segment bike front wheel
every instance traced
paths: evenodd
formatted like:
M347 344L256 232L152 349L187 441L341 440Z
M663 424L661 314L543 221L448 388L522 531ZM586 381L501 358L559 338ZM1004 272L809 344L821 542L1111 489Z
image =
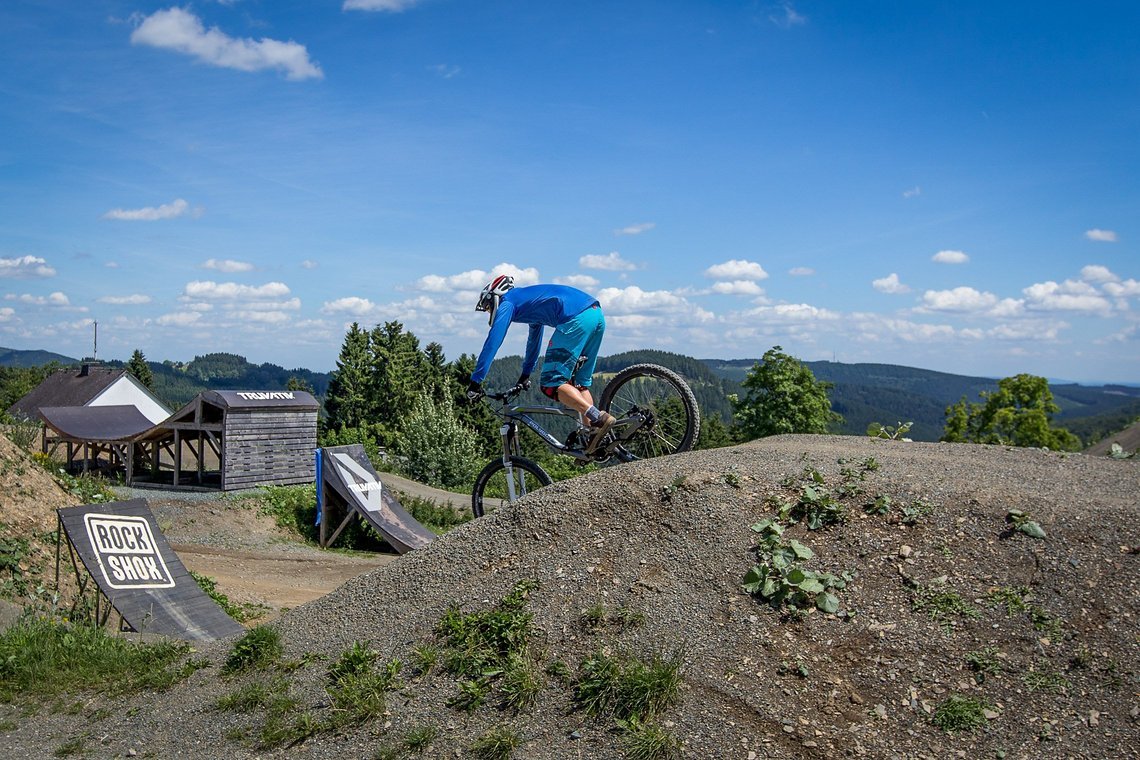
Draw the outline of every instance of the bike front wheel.
M628 453L639 459L690 451L698 438L700 425L700 414L695 395L680 375L662 366L650 364L632 365L621 371L608 382L601 396L599 407L621 420L639 415L646 416L646 423L622 444Z
M519 456L510 456L509 466L500 458L489 463L478 475L472 493L472 509L474 517L478 518L504 504L516 501L532 491L552 483L551 477L535 462Z

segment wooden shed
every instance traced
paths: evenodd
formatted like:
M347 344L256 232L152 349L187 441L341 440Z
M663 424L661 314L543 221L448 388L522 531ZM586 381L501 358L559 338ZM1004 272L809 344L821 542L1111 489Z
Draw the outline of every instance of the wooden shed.
M264 485L283 485L313 483L315 479L314 454L317 448L317 418L319 406L312 394L301 391L205 391L159 425L135 439L127 474L127 485L235 490Z

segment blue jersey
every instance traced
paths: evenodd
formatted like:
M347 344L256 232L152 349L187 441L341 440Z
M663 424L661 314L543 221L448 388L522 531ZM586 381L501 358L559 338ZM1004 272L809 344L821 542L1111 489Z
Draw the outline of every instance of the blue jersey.
M530 326L522 370L522 374L530 374L535 368L545 326L555 327L566 322L597 303L594 297L573 287L553 284L542 284L533 286L514 288L506 292L501 298L488 334L471 377L472 382L482 383L501 345L512 322L528 324Z

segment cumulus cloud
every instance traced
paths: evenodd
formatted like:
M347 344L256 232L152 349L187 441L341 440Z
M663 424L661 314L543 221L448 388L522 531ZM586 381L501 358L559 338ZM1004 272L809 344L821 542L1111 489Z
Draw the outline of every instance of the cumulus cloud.
M318 262L311 260L305 260L301 262L301 267L308 270L316 269L319 265Z
M147 304L152 302L151 296L140 294L133 294L125 296L106 296L96 299L100 303L115 305L138 305Z
M245 285L231 282L223 283L218 283L211 281L192 281L185 286L184 297L219 300L279 298L290 293L290 289L283 282L272 282L259 286Z
M599 280L589 275L572 275L564 277L555 278L554 282L558 284L563 284L589 291L595 289L599 284Z
M931 260L937 263L950 264L963 264L969 262L969 257L965 252L954 250L942 250L933 255Z
M1106 267L1099 265L1089 265L1082 268L1081 273L1081 279L1087 282L1097 282L1099 283L1119 281L1119 277Z
M655 223L651 222L646 222L627 226L614 231L614 235L638 235L648 231L655 227Z
M1074 311L1107 314L1111 309L1111 303L1092 285L1082 281L1067 280L1062 283L1050 281L1034 284L1022 290L1026 298L1026 308L1044 311Z
M781 304L762 306L749 310L745 314L748 318L786 323L832 321L839 319L841 315L837 312L807 304Z
M875 290L888 294L904 294L910 292L910 287L900 282L897 273L892 273L886 277L873 280L872 284Z
M1114 243L1118 241L1118 237L1115 231L1094 228L1087 230L1084 234L1088 240L1099 242L1107 242Z
M1123 298L1140 296L1140 281L1131 278L1121 282L1108 282L1103 285L1104 291L1110 295L1117 298Z
M925 309L942 312L974 312L985 311L994 307L999 303L999 298L994 294L987 292L981 292L971 287L963 286L947 290L929 290L924 293L922 299L922 305Z
M311 60L305 46L292 41L286 42L264 38L258 40L231 37L216 27L207 30L201 20L188 10L172 6L141 19L131 36L131 42L186 54L210 65L250 72L271 69L282 71L290 81L324 77L320 67Z
M4 307L0 309L0 322L5 322L12 321L15 316L15 310L10 307Z
M762 280L768 278L768 274L759 263L743 260L735 259L711 266L705 270L704 275L709 278L721 280Z
M254 267L252 263L245 262L228 259L218 259L210 258L202 264L202 268L207 269L220 271L226 273L235 273L252 271Z
M345 0L342 7L343 10L375 11L390 12L395 13L404 11L416 5L421 0Z
M788 271L788 274L792 276L810 276L815 274L815 269L808 267L794 267Z
M348 296L323 303L321 311L328 314L346 314L358 316L362 316L374 312L378 305L368 299L354 296Z
M46 259L34 256L26 255L18 258L0 258L0 277L22 278L33 277L50 277L55 276L56 270L47 264Z
M29 305L60 307L66 307L70 306L70 301L68 296L61 292L57 291L51 293L47 296L39 296L28 294L8 294L5 296L6 300L10 300Z
M186 214L190 208L188 202L180 198L170 203L155 207L146 207L138 209L124 209L118 208L107 212L103 215L103 219L125 221L153 221L177 218Z
M470 270L454 275L443 276L439 275L426 275L415 282L414 289L420 291L441 293L463 291L479 291L490 281L500 275L512 275L516 287L537 284L539 271L535 268L521 268L509 263L503 262L488 271L478 269Z
M766 292L752 280L732 280L718 282L712 285L711 292L724 295L762 296Z
M192 325L197 322L202 318L202 313L192 311L190 312L176 312L162 315L155 320L155 323L162 326L172 326L179 327Z
M609 271L631 271L637 268L635 264L624 260L619 252L614 251L604 255L596 254L585 255L580 258L578 263L582 268Z

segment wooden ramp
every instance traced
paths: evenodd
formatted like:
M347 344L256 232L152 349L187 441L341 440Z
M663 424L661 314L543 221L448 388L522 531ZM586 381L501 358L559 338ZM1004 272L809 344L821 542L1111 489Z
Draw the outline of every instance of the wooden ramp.
M358 515L372 526L400 554L428 545L436 536L406 512L388 489L383 487L380 477L369 460L361 444L319 448L317 459L319 543L323 548L334 542L353 517ZM330 535L328 531L331 514L344 511L344 518Z
M166 541L144 499L57 509L61 526L71 546L72 560L77 556L110 604L133 631L160 634L189 641L211 641L244 632L245 628L228 616L217 603L203 592Z

